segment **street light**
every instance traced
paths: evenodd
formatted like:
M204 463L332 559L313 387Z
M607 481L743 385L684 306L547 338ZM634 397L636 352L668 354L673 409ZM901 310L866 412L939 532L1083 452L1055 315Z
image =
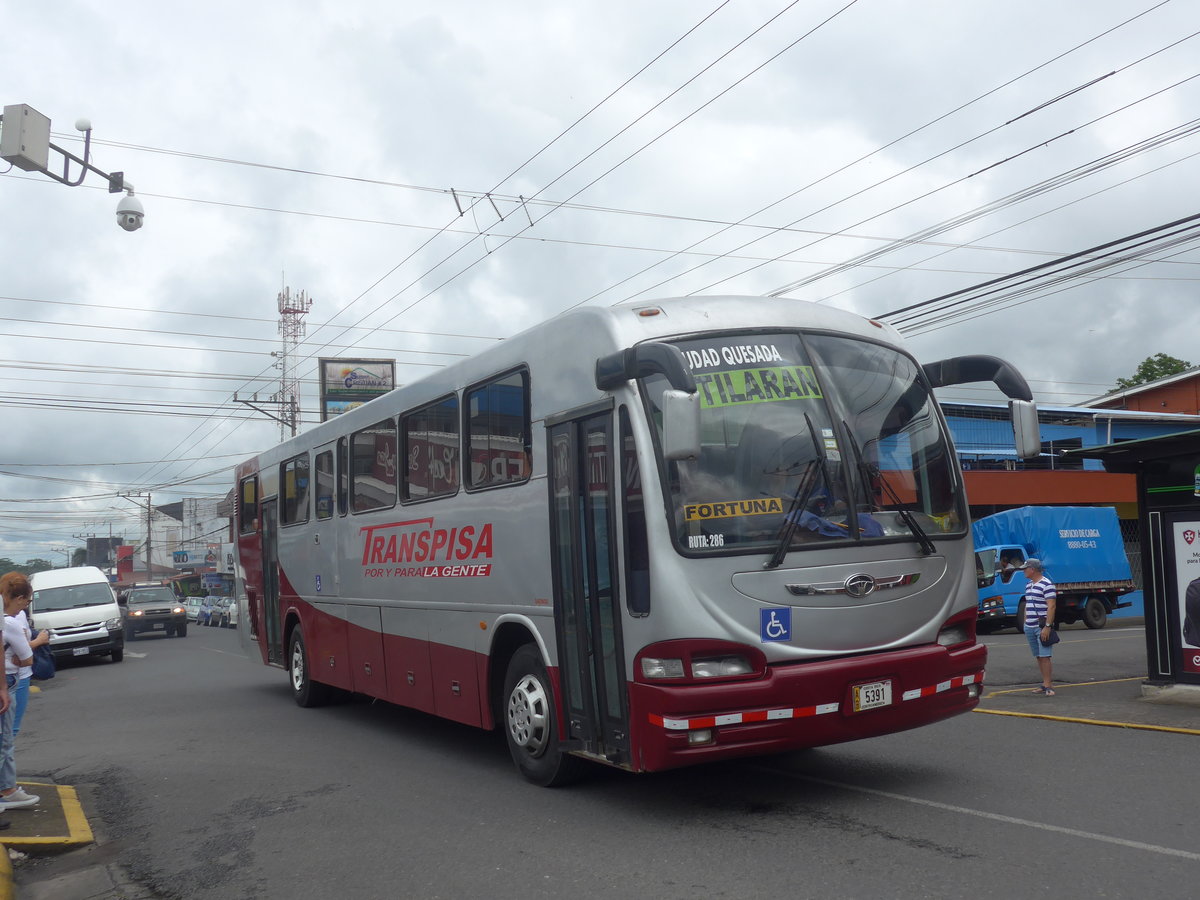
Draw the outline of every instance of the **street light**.
M141 202L134 195L133 185L125 181L123 172L105 173L90 162L90 141L92 129L90 121L84 118L78 119L74 127L84 134L84 154L81 158L50 142L50 119L26 104L5 105L0 120L0 158L25 171L37 171L69 187L81 186L89 170L108 180L108 193L126 193L118 205L116 213L119 225L126 231L135 231L141 227L145 215ZM62 176L49 171L50 149L62 155ZM72 160L81 168L77 177L72 177L70 171Z

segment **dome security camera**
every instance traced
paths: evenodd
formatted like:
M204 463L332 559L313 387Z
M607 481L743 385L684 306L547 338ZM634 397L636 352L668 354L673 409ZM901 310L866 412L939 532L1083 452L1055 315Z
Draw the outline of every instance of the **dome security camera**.
M132 232L141 229L145 215L143 206L139 199L130 192L120 200L116 212L117 220L120 227L127 231Z

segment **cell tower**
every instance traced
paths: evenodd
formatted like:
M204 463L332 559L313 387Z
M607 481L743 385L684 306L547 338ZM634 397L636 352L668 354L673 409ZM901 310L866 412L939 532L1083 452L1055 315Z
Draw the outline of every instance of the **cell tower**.
M278 358L274 366L280 370L280 390L273 399L279 404L280 411L281 441L287 437L296 435L299 418L299 381L292 363L292 353L305 333L306 328L303 318L310 311L312 303L303 290L293 297L289 287L285 287L278 295L278 306L280 317L278 329L282 339L282 351L272 354Z

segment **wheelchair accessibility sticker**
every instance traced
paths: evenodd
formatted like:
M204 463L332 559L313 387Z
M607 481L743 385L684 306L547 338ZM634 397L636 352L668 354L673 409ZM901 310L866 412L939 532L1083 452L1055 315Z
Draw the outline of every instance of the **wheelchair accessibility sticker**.
M763 642L786 641L791 640L791 607L769 608L760 610L760 637Z

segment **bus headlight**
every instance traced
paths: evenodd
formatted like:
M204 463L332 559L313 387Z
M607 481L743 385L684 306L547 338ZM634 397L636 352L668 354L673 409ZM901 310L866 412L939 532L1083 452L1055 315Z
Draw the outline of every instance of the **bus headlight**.
M750 674L754 670L748 660L741 656L731 655L721 657L698 659L692 659L692 674L694 678L708 678L736 676Z
M642 657L641 666L643 676L650 679L677 678L684 678L684 667L682 659Z
M938 634L937 643L942 646L947 647L964 643L971 640L971 635L966 625L960 624L953 624L942 629Z
M113 618L105 622L105 629L111 631L121 630L123 626L122 618Z

